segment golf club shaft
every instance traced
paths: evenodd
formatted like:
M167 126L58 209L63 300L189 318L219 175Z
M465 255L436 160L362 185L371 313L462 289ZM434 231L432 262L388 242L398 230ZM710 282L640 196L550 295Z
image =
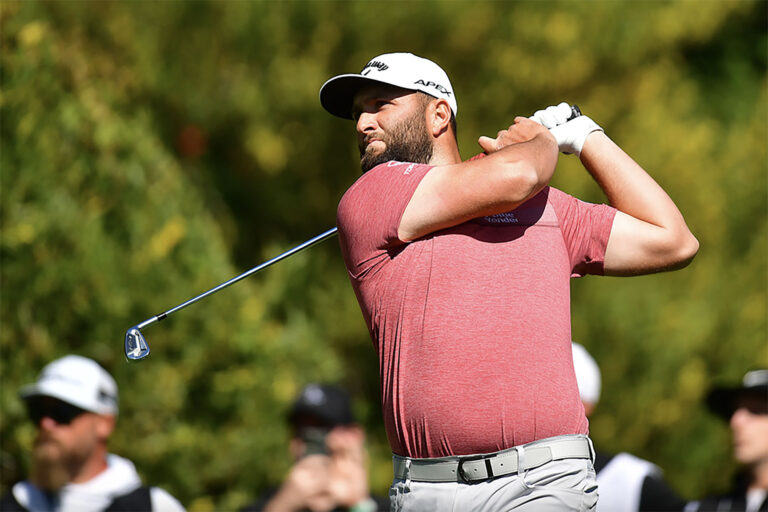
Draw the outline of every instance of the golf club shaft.
M281 254L217 286L166 311L144 321L135 327L140 330L147 326L164 319L168 316L200 300L258 272L263 269L302 250L312 246L336 234L338 228L334 227Z
M152 317L131 328L126 332L124 346L126 359L130 361L136 361L146 358L150 352L150 348L141 332L141 329L166 318L173 313L186 307L243 279L258 272L263 269L304 249L312 246L332 236L337 233L338 228L334 227L299 245L249 270L225 282L162 313ZM577 105L572 105L569 120L582 115Z

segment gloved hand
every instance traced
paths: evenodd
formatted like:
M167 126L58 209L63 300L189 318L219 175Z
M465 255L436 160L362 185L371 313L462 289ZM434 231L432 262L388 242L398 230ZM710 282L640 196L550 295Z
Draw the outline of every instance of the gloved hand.
M556 106L551 106L545 109L535 112L531 119L547 127L558 142L559 150L566 154L580 154L587 136L594 131L603 131L603 129L587 116L582 115L568 121L572 113L570 105L564 102Z

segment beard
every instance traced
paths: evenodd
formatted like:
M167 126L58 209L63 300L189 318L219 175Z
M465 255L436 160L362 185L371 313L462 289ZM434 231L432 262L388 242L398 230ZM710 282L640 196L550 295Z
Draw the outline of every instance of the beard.
M33 447L30 474L30 479L39 489L51 492L59 490L66 484L72 481L77 476L91 456L95 448L95 441L87 436L74 442L65 442L53 435L39 431Z
M50 492L58 490L71 480L71 473L62 447L59 443L52 439L36 441L34 447L30 475L30 479L39 489Z
M363 173L378 165L392 160L404 162L427 164L431 160L433 153L433 143L427 131L424 112L416 112L415 114L396 125L389 131L391 135L383 134L377 136L385 145L385 149L377 154L373 147L364 143L360 144L361 166Z

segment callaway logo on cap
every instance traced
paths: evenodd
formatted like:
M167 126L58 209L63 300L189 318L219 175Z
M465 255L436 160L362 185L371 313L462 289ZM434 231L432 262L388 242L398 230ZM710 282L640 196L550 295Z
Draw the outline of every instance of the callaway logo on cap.
M433 97L445 99L449 104L455 117L457 113L457 104L453 88L446 73L435 63L427 59L408 53L390 53L378 56L369 61L359 74L344 74L329 79L320 89L320 100L323 107L333 115L347 119L352 119L352 105L355 94L363 87L374 83L387 84L406 89L423 92Z

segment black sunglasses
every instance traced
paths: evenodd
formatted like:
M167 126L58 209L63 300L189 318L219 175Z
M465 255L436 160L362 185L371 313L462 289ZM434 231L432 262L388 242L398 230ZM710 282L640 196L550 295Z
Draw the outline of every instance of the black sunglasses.
M49 397L34 397L26 400L28 414L31 420L35 425L39 425L40 421L45 417L50 418L58 424L65 425L69 424L77 417L87 411L62 401Z
M750 392L745 392L737 399L732 411L734 412L742 407L754 415L768 415L768 393L759 391L752 391Z

